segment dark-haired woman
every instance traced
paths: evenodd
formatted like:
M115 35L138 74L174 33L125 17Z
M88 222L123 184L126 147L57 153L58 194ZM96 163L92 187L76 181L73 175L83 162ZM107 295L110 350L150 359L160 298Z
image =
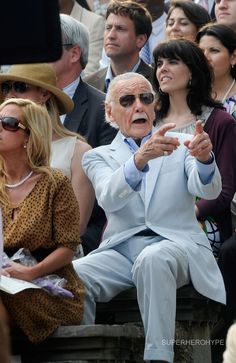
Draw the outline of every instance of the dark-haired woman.
M197 33L200 28L211 20L209 15L207 11L201 6L189 0L183 1L181 0L171 1L171 5L167 15L166 22L166 39L168 40L172 38L183 38L191 40L195 40Z
M214 77L212 87L212 96L223 103L226 110L236 118L236 33L230 28L222 24L208 24L201 29L197 35L197 40L207 59L212 67L214 73Z
M158 45L154 51L155 67L155 73L156 77L154 81L158 95L157 114L157 122L159 125L169 122L173 122L177 125L175 131L193 134L196 121L201 119L204 126L204 130L209 134L213 147L214 154L222 177L222 191L219 197L214 200L199 200L196 204L196 215L200 222L202 221L212 245L213 251L217 255L220 244L232 235L232 228L230 204L236 189L236 124L234 119L226 112L222 108L222 104L214 100L211 95L212 74L207 61L201 49L194 43L188 40L182 39L176 39Z

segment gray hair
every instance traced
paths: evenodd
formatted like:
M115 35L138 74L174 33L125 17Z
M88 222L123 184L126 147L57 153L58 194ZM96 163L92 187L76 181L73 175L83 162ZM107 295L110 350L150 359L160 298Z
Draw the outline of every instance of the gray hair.
M152 84L141 74L133 72L128 72L121 74L112 79L111 83L110 84L106 95L105 102L107 104L112 104L113 102L113 97L114 89L119 82L128 80L127 81L134 78L139 78L140 80L144 80L150 88L150 91L154 94L155 94ZM119 128L117 124L109 118L109 117L106 111L105 114L105 121L111 125L109 126L111 126L117 129Z
M83 25L83 24L72 17L68 15L64 14L60 14L60 19L62 35L62 40L63 44L73 45L71 46L78 45L81 49L81 56L80 60L83 70L86 66L88 62L89 42L89 32L86 26Z

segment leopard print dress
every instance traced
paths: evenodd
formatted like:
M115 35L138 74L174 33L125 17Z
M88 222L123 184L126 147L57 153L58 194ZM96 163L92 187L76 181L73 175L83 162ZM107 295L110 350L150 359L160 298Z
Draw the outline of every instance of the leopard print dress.
M31 251L32 255L40 251L46 251L46 255L51 252L59 246L65 246L75 250L80 242L79 233L79 208L70 181L59 171L52 169L52 173L55 180L55 184L46 173L43 174L27 197L17 207L17 216L13 221L12 217L13 213L11 205L2 206L4 242L4 251L9 255L23 247ZM26 335L31 342L35 343L39 343L56 330L59 325L75 325L80 324L83 312L84 288L73 268L72 263L54 272L54 273L67 280L65 288L73 293L74 298L69 298L50 295L48 292L38 289L28 289L14 295L12 295L1 292L2 301L16 324Z

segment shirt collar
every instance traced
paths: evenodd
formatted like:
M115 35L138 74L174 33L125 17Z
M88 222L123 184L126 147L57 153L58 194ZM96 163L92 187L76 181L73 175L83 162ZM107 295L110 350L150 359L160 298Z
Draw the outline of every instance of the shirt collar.
M106 76L105 79L105 83L106 85L110 83L114 77L112 71L111 66L109 63L107 70ZM140 64L141 60L140 57L137 63L136 63L130 71L131 72L136 72Z
M74 95L75 91L78 86L80 82L80 76L77 78L71 83L65 87L63 89L64 92L72 99Z
M124 142L124 143L128 144L128 145L132 152L136 152L139 148L139 147L136 143L134 139L130 137L127 137L121 133L121 136ZM140 146L144 144L151 136L152 135L152 131L150 131L146 136L142 138L141 144Z

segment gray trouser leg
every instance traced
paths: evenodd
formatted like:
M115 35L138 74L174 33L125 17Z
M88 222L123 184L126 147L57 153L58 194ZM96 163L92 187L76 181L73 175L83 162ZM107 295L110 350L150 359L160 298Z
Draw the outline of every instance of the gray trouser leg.
M144 325L146 338L144 356L144 360L163 360L169 362L173 362L173 348L172 344L175 336L176 295L176 289L181 286L189 283L188 262L187 255L182 247L171 241L163 240L147 247L140 253L134 264L132 272L134 281L137 287L138 301Z

